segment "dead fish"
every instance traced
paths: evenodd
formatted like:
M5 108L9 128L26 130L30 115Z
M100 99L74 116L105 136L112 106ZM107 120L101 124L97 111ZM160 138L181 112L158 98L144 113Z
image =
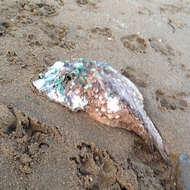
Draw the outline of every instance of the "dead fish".
M85 111L94 119L109 126L127 129L134 132L147 142L152 144L151 145L156 147L165 161L169 162L163 143L163 141L158 131L144 109L143 96L134 84L128 79L108 64L104 62L88 61L81 58L78 60L73 62L65 61L66 62L58 61L45 72L40 74L40 79L32 82L33 84L39 91L44 93L52 100L60 103L73 111L77 111L81 110Z

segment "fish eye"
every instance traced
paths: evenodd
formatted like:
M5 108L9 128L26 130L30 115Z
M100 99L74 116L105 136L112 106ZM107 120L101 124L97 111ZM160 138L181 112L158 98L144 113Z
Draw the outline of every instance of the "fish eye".
M69 75L67 75L66 78L67 80L71 80L73 78Z

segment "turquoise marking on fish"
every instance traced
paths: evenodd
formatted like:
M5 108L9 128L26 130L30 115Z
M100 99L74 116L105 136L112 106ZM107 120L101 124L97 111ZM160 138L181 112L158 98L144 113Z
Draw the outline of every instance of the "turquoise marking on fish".
M74 111L84 110L94 119L100 122L113 127L124 128L130 131L133 131L147 142L155 146L159 151L162 157L169 163L169 160L164 148L163 141L158 131L144 109L143 96L132 82L108 64L104 62L99 62L91 60L89 61L82 58L78 60L70 63L67 59L65 62L58 61L45 72L40 74L40 79L36 81L33 81L33 85L41 92L45 92L50 99L56 101Z

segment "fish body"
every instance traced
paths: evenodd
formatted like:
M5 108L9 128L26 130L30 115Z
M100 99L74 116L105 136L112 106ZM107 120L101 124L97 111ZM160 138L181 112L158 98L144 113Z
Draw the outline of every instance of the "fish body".
M145 142L156 146L163 158L168 162L168 157L165 151L162 139L158 131L144 109L143 96L134 84L128 79L108 64L104 62L88 61L81 58L81 59L70 63L69 61L62 62L58 61L44 73L40 75L41 79L33 81L33 85L41 92L45 92L48 97L52 100L60 103L73 111L78 111L82 110L86 112L94 119L100 122L113 127L123 128L134 132L146 141Z

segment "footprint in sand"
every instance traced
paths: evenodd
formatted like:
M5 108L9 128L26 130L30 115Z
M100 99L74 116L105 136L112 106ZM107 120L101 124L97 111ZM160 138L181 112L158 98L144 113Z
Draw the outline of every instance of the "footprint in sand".
M96 147L93 143L83 142L77 146L78 150L78 154L74 157L70 157L71 162L73 162L76 169L77 175L79 178L80 182L85 190L120 190L136 190L140 189L143 190L152 189L156 189L161 190L167 186L171 189L173 189L173 182L171 182L171 178L165 175L170 176L174 174L169 174L170 170L167 170L167 166L161 162L159 154L147 152L141 147L144 146L136 141L133 148L134 152L131 152L125 163L125 167L122 167L122 164L117 163L115 158L109 154L108 150L102 150ZM155 159L157 160L156 162L159 167L155 166ZM163 179L164 177L164 182L159 179ZM154 163L151 167L152 163Z
M175 56L176 53L174 49L164 40L160 38L149 38L149 40L151 48L152 48L156 51L154 52L158 52L166 56Z
M158 103L159 101L159 105L161 109L162 107L162 110L167 111L165 110L171 111L178 110L185 111L188 106L188 102L185 99L186 96L187 98L187 94L184 92L176 93L173 95L167 95L163 90L159 89L158 90L157 89L155 93L156 95L156 99Z
M2 18L2 20L0 20L0 37L6 35L7 31L10 26L10 23L6 21L5 22Z
M100 28L102 27L96 27L91 29L90 28L91 35L90 33L90 37L97 36L101 36L105 37L109 40L114 39L114 36L110 28L106 27Z
M101 150L97 148L94 144L91 144L84 142L83 143L77 146L77 147L79 151L79 155L70 158L70 160L75 162L77 169L78 174L77 174L83 185L84 189L92 189L101 190L99 189L106 190L106 189L115 190L113 189L122 190L122 189L126 190L130 187L135 187L132 189L137 190L138 186L137 178L136 178L135 174L132 170L128 170L127 174L122 176L122 179L120 175L123 173L123 170L113 157L111 157L107 151Z
M125 69L121 69L121 73L128 78L138 86L138 87L145 88L148 86L147 80L148 76L148 74L141 72L136 71L134 68L130 67L126 67Z
M146 53L146 51L145 51L147 47L147 45L145 39L141 38L139 35L135 34L130 34L132 35L127 35L120 38L121 42L122 42L124 47L129 49L134 52L142 53Z
M96 4L94 0L76 0L76 2L79 6L88 5L93 6L95 9L96 5Z

